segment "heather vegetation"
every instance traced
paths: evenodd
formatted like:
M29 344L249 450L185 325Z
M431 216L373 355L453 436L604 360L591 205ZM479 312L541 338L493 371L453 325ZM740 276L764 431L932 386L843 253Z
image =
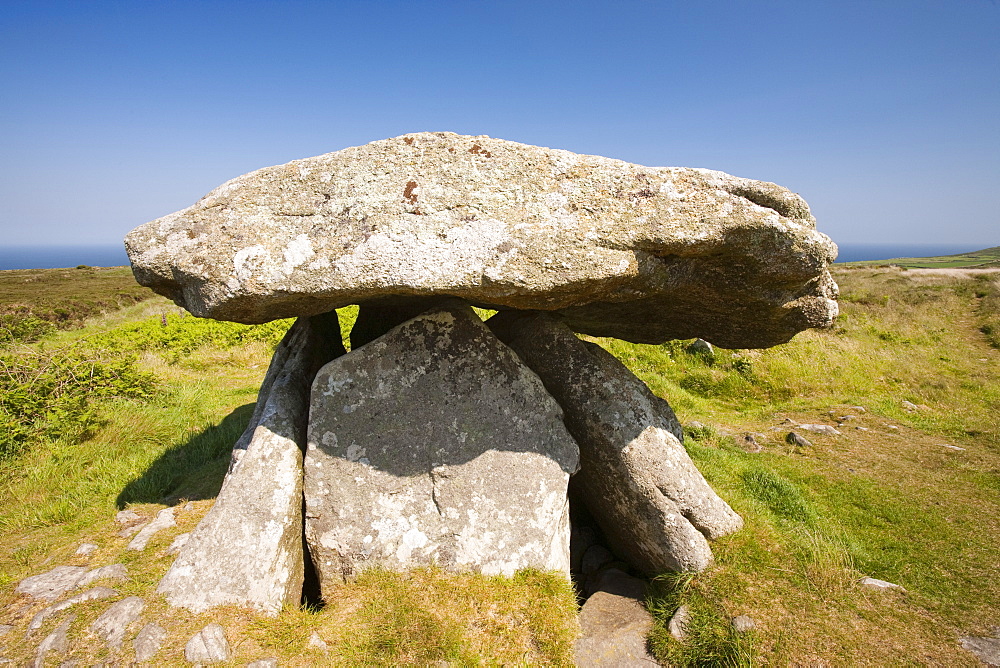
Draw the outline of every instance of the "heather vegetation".
M648 603L658 622L649 642L659 658L677 665L882 664L900 662L976 665L957 637L990 633L1000 601L1000 273L952 275L895 268L838 268L842 314L831 330L804 332L785 345L766 350L690 352L685 341L655 347L595 338L673 405L686 429L688 450L713 487L746 519L745 529L714 544L717 564L699 575L664 575L654 580ZM121 594L141 594L150 602L145 616L172 620L167 645L178 655L186 639L211 619L218 619L238 641L237 660L277 655L282 665L310 665L336 656L344 664L570 664L576 605L572 590L556 577L527 571L512 579L418 571L405 575L374 572L343 586L337 600L267 618L232 608L201 616L169 610L150 593L173 559L164 551L174 536L191 529L212 503L228 464L229 450L246 423L273 348L289 321L254 327L194 319L159 297L136 302L139 291L111 283L93 290L71 318L50 318L56 304L74 304L63 274L102 277L100 270L35 271L31 294L5 306L7 336L0 349L0 623L24 626L36 611L12 594L16 581L60 564L125 562L131 572ZM127 506L149 515L167 505L184 507L177 524L143 552L127 552L113 516ZM811 446L789 445L784 439L794 422L838 425L839 437L805 432ZM679 643L666 631L667 620L684 603L693 611L688 640ZM88 664L113 658L97 639L80 642L72 656ZM30 660L32 644L16 633L4 637L9 658ZM900 584L906 591L872 591L858 586L864 575ZM78 637L102 608L89 602L76 608ZM737 614L755 619L756 630L740 635L728 623ZM102 546L89 562L73 553L82 541ZM329 655L307 643L313 631L328 641ZM759 453L746 449L746 433L763 447ZM346 333L353 309L341 310Z

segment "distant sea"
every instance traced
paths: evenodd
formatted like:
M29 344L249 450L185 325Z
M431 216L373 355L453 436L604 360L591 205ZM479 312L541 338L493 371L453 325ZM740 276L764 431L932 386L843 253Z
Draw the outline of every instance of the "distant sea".
M129 261L123 244L113 245L50 245L14 246L0 247L0 270L48 268L65 268L83 265L107 267L128 265Z
M124 266L129 264L124 246L117 245L33 246L22 246L0 247L0 270L75 267L79 265L102 266ZM883 260L905 257L925 257L956 254L983 249L974 245L934 244L858 244L844 243L839 245L840 251L837 262L846 262L868 260Z
M977 251L989 247L984 245L928 244L862 244L842 243L838 245L840 251L836 262L848 262L872 260L885 260L908 257L932 257L957 254Z

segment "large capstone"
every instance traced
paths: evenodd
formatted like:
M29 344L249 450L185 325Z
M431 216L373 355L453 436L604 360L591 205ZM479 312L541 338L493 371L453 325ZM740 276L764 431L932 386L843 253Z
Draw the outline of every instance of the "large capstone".
M696 337L730 348L766 347L784 342L805 328L827 326L836 315L836 288L826 268L836 255L836 246L817 230L809 208L800 197L777 185L703 169L651 167L495 139L443 133L416 133L259 170L224 184L187 209L142 225L125 238L136 279L198 315L247 323L326 312L341 306L390 298L452 295L486 307L558 311L575 331L648 343Z
M604 533L612 550L649 576L665 571L700 571L711 563L712 555L708 541L741 528L743 520L712 490L684 450L681 428L667 402L651 393L645 384L614 357L595 344L581 341L564 325L546 313L500 313L489 320L490 327L539 376L565 412L566 425L580 447L581 465L571 484L575 495L583 502Z
M180 553L156 589L173 605L200 612L219 605L234 604L247 605L269 614L279 613L283 606L300 604L304 578L302 499L302 464L307 424L310 384L317 367L343 351L335 313L300 319L291 327L275 353L261 389L252 421L234 449L233 463L214 504L181 548Z
M569 573L568 477L578 468L579 450L563 424L562 412L539 380L512 351L495 338L468 305L452 303L431 310L391 329L388 333L322 367L313 383L305 473L306 538L325 597L332 586L369 567L379 566L395 570L434 564L447 569L509 575L526 566Z

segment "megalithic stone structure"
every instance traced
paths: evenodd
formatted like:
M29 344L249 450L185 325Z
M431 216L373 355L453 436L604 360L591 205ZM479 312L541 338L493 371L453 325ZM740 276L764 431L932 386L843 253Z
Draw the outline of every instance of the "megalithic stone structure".
M231 469L218 498L159 586L170 602L197 610L235 602L273 613L300 596L305 545L328 594L330 583L375 564L397 568L430 563L497 574L530 565L566 571L566 479L581 465L569 483L597 520L618 555L645 572L703 569L712 559L708 541L740 527L741 519L710 488L684 452L680 429L669 407L602 349L579 341L573 332L646 343L697 337L726 348L755 348L782 344L804 328L829 326L837 312L837 288L827 271L837 247L820 232L804 200L780 186L703 169L646 166L490 138L441 133L413 133L253 172L223 184L191 207L134 229L125 241L136 279L197 315L252 324L290 316L300 317L274 355L249 428L234 448ZM343 357L335 308L361 305L350 352ZM490 324L503 343L470 311L470 305L502 311Z

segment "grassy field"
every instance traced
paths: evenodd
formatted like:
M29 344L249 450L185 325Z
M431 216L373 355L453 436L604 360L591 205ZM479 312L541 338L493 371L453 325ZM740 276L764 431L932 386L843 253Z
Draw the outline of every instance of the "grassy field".
M711 356L687 353L684 341L654 347L596 338L672 404L688 430L688 451L714 487L746 520L746 529L715 544L716 566L694 577L665 574L655 580L649 604L659 623L649 642L662 660L678 665L978 665L957 643L961 635L989 635L1000 614L1000 272L970 274L838 265L842 314L831 330L805 332L784 346L762 351L717 351ZM237 665L273 655L284 665L570 664L577 603L569 586L548 574L527 572L510 579L420 571L408 574L372 573L347 586L322 609L289 610L274 620L233 608L198 616L169 608L150 591L174 559L165 552L174 536L191 529L210 506L226 470L230 447L247 421L272 349L288 321L253 328L193 319L158 297L118 308L119 283L103 295L96 287L86 299L107 309L69 328L9 337L0 350L0 428L0 594L0 623L15 627L0 639L0 655L25 664L38 641L64 618L57 615L29 640L24 629L41 606L12 593L17 581L60 565L127 564L130 580L114 585L121 594L145 597L144 621L156 620L170 631L166 651L180 657L185 640L212 619L226 627ZM114 514L126 506L149 518L165 506L177 507L177 526L158 535L144 552L126 551ZM85 630L104 607L99 601L77 605L70 635L78 640L63 660L128 662L131 648L112 652ZM37 272L31 293L19 301L31 314L73 299L60 282L80 269ZM693 609L692 637L684 645L670 638L665 623L682 602ZM813 445L790 446L784 438L795 422L838 425L839 437L802 432ZM871 591L857 584L866 575L900 584L906 591ZM733 633L728 620L741 613L756 619L757 629L746 636ZM73 554L84 541L100 546L89 558ZM764 447L756 454L742 447L748 432ZM308 644L315 632L330 646L325 652ZM349 325L353 311L344 308L341 321Z
M892 265L907 268L972 268L993 269L1000 268L1000 246L972 252L946 256L918 258L896 258L888 260L863 261L842 263L847 266L868 266L872 267Z

